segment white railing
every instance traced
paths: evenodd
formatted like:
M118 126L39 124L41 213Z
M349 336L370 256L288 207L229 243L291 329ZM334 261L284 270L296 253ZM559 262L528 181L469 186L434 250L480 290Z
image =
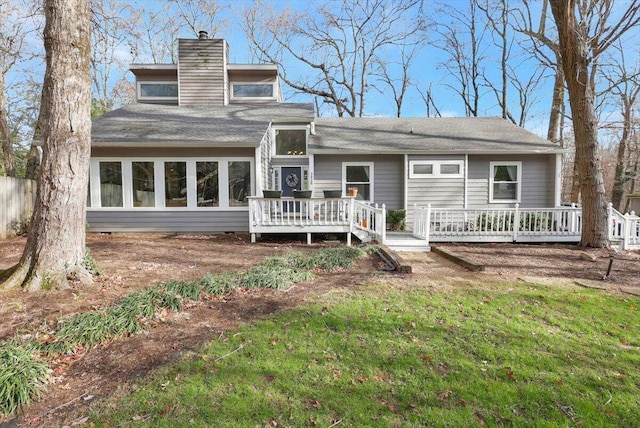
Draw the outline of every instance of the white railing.
M384 203L380 208L377 204L373 205L354 200L354 207L352 224L354 229L362 230L372 236L374 236L382 243L384 243L386 239L386 207Z
M610 202L608 205L608 214L609 236L610 241L618 241L622 243L622 249L626 250L633 249L640 249L640 217L633 212L625 214L624 215L614 209Z
M414 208L413 233L415 237L429 241L473 241L496 242L556 242L579 241L582 229L581 209L576 207L543 208L523 209L516 204L515 208L492 209L448 209L432 208L431 206Z
M357 230L362 231L370 236L375 236L380 242L384 242L386 235L386 210L384 205L380 207L357 201L352 197L336 198L271 198L249 197L250 232L254 241L257 233L307 233L309 243L311 239L310 233L348 233L347 240L350 244L350 234Z

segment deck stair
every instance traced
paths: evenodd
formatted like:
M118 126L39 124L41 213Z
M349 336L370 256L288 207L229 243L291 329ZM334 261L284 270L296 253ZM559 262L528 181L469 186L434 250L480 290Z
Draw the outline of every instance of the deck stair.
M427 252L431 251L431 247L427 245L425 240L414 237L411 232L387 232L385 241L385 245L394 251L405 252Z

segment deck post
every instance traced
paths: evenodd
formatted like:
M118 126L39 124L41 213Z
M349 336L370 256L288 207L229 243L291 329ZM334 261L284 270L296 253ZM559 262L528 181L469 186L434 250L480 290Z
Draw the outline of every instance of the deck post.
M425 224L425 243L427 246L429 245L430 235L431 212L431 204L428 204L427 207L426 219Z
M382 203L381 223L381 227L380 225L381 233L381 238L382 244L385 244L386 238L386 204Z
M520 224L520 220L519 203L515 203L515 210L513 223L513 242L517 242L518 235Z
M256 235L255 233L251 233L251 243L256 243Z
M312 242L312 238L311 233L307 233L306 236L307 234L307 245L311 245Z
M607 205L608 221L607 219L609 240L611 240L615 237L616 233L616 229L615 231L616 225L614 224L613 213L613 207L612 203L608 203Z

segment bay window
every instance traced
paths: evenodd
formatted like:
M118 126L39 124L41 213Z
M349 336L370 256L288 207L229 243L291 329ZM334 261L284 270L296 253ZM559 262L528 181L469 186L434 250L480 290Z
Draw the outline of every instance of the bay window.
M99 162L100 195L101 207L123 207L122 165L121 162Z

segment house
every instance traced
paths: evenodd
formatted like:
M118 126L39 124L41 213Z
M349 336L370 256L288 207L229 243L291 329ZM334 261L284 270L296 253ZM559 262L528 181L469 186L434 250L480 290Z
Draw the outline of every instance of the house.
M340 190L347 204L347 189L356 188L358 207L384 205L386 210L405 209L410 227L414 218L414 205L446 209L503 209L559 206L562 149L501 118L315 118L312 103L283 103L276 65L228 63L228 43L203 36L197 40L179 39L177 64L130 66L136 78L137 102L101 116L93 123L87 218L91 231L241 232L266 233L270 228L252 228L258 217L280 215L279 232L306 227L309 233L329 231L341 221L354 222L354 207L322 205L325 190ZM251 208L252 200L261 200L265 189L282 189L282 199ZM291 203L293 190L310 190L313 198ZM379 223L369 216L368 231ZM321 217L326 220L323 225L312 223ZM295 222L305 216L305 226ZM338 230L351 233L353 227ZM329 211L335 218L326 221ZM347 213L338 219L335 212Z

